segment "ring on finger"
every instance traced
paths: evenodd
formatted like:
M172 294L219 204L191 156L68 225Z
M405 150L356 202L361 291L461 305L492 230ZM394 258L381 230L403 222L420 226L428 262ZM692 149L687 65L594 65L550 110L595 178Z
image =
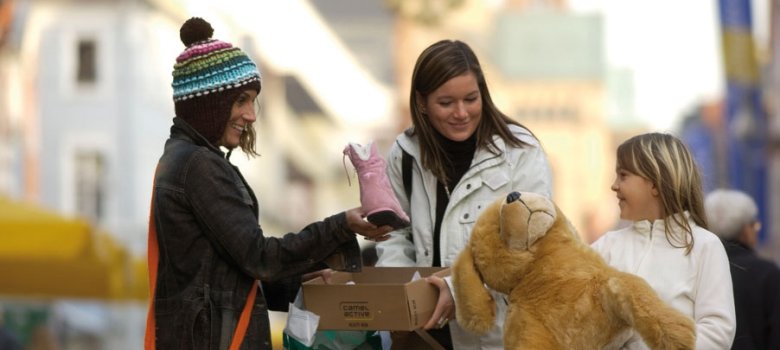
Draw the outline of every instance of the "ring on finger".
M436 328L443 328L449 321L449 319L445 317L441 317L438 321L436 325Z

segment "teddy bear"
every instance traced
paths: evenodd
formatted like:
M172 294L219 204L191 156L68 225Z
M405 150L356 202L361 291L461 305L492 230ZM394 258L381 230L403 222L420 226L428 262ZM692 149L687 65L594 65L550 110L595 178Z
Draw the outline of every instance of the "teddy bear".
M496 307L486 287L507 295L508 309L504 326L504 345L506 349L602 349L619 348L636 331L651 349L693 349L695 345L695 330L693 320L662 301L653 289L640 277L619 271L607 265L600 255L579 239L576 231L558 207L549 199L539 194L527 192L512 192L488 206L478 217L467 245L458 256L452 268L456 315L459 325L469 331L482 334L494 327Z

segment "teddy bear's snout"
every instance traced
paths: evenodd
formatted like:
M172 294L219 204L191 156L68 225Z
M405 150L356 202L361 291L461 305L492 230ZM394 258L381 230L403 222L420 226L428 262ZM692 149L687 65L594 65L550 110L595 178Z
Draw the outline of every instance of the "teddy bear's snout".
M519 192L515 191L509 193L506 198L506 204L511 203L519 199L520 199L521 195Z

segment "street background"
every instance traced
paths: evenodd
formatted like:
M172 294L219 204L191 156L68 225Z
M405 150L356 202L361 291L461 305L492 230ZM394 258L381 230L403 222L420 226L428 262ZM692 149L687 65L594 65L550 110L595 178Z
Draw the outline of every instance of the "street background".
M204 16L215 29L214 37L238 45L257 62L264 80L256 129L260 157L250 159L238 152L232 157L259 197L263 232L274 236L298 230L310 222L360 204L356 173L341 153L348 142L376 142L382 154L410 123L407 105L412 68L420 51L442 38L463 40L477 51L498 108L530 128L540 139L552 162L554 198L587 243L619 225L617 200L609 188L614 176L614 150L627 137L654 130L679 135L693 150L704 175L706 191L721 187L743 189L759 202L762 227L759 254L780 263L780 31L780 0L639 1L635 0L289 0L282 1L132 0L0 0L0 326L29 349L141 349L147 308L146 241L152 176L173 118L171 73L175 58L184 48L177 31L190 16ZM280 349L285 313L272 313L274 345Z

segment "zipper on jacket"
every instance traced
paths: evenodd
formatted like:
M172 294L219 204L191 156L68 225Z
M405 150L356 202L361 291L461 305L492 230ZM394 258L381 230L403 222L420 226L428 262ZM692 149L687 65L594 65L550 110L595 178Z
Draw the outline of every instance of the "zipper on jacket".
M652 220L650 223L649 237L647 246L645 248L642 256L636 265L633 272L635 274L637 274L645 259L650 253L652 249L653 243L653 235L654 223Z
M426 183L422 166L418 164L418 160L414 157L412 157L413 161L412 174L411 178L413 184L414 175L415 173L414 168L419 175L420 173L421 183L423 187L423 192L427 199L427 203L431 204L431 197L428 190ZM423 244L424 253L424 257L429 258L430 253L428 248ZM412 198L409 198L409 208L413 213L412 206L413 202L414 202ZM431 223L431 230L435 224L435 212L434 212L432 216L434 218ZM433 244L433 235L431 231L431 244ZM435 210L435 206L429 205L429 211L431 207ZM412 237L414 237L413 230L411 231ZM410 153L406 151L401 147L404 152ZM434 188L434 193L436 191Z

